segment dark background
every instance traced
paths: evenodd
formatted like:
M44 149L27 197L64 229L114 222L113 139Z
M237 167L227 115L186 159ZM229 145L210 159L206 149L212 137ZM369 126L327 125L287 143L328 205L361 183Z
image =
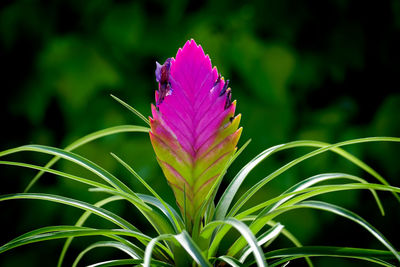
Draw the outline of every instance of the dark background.
M228 171L222 189L244 164L261 151L271 146L295 140L310 139L333 143L354 138L373 136L400 136L399 48L400 44L400 1L252 1L245 3L221 1L39 1L20 0L0 2L0 65L1 69L0 126L0 150L30 143L61 147L88 133L114 125L143 123L111 98L108 94L115 94L147 116L157 87L154 77L155 61L161 62L170 57L190 38L194 38L211 57L212 62L230 83L244 129L240 145L251 137L252 143ZM146 192L108 153L112 151L124 159L171 203L175 202L156 162L147 134L117 134L84 146L76 151L112 172L138 192ZM306 245L331 245L382 248L365 230L351 222L320 211L302 210L277 218ZM0 202L2 228L0 236L1 245L20 234L38 227L60 224L74 224L82 212L65 206L39 201ZM368 191L331 194L318 198L355 211L379 229L400 249L400 235L398 231L400 207L390 194L380 193L388 215L381 216ZM374 179L338 156L328 153L308 160L279 177L254 198L254 203L274 196L302 179L324 172L345 172L361 176L370 181ZM399 143L369 143L345 147L381 173L392 185L400 186ZM50 241L20 248L0 255L0 266L55 266L63 241ZM85 186L46 174L32 191L57 194L93 202L106 196L88 192ZM273 156L263 163L248 177L239 193L292 159L306 153L310 149L293 149ZM34 171L1 165L0 194L21 192L34 175ZM131 206L120 203L107 206L151 233L143 218ZM370 266L358 261L321 259L314 261L319 266ZM49 158L35 153L23 153L9 159L44 165ZM120 256L113 251L100 249L86 256L85 262L89 263L96 259L108 259ZM67 266L85 246L95 239L82 238L75 241L67 259ZM81 175L87 174L72 164L60 162L58 169ZM112 227L99 219L92 218L88 224L97 227ZM276 241L276 246L291 246L282 238ZM303 262L295 261L289 265L299 266Z

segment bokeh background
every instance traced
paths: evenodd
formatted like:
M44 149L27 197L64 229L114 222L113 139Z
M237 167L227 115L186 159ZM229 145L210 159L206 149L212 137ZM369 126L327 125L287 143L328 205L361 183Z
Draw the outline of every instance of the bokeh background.
M0 150L30 143L61 147L88 133L111 126L143 123L109 96L114 94L148 116L157 86L154 77L155 61L162 62L192 37L201 45L225 78L230 79L234 97L238 102L237 109L242 115L243 133L240 144L251 138L252 142L227 173L222 189L246 162L263 150L274 145L300 139L311 139L333 143L353 138L372 136L400 136L400 86L399 82L400 4L398 0L373 2L367 1L224 1L123 1L77 0L65 1L3 0L0 4L0 64L1 68L0 125ZM147 192L108 153L113 152L123 158L170 202L175 202L157 164L147 134L117 134L84 146L76 151L115 174L138 192ZM332 245L383 248L367 232L351 222L320 211L301 210L278 219L306 245ZM0 240L2 244L14 237L34 228L50 225L75 223L82 211L55 204L38 201L0 202L1 229ZM400 249L400 207L390 194L380 193L388 214L382 218L369 192L345 192L325 196L320 199L345 206L367 219L381 231ZM254 202L274 196L302 179L324 172L346 172L362 176L370 181L374 179L336 155L327 153L305 162L279 177L254 198ZM399 144L376 143L349 146L345 148L376 168L392 185L400 186ZM63 241L52 241L20 248L0 255L0 266L55 266ZM52 193L94 202L106 195L88 192L85 186L46 174L32 191ZM240 192L292 159L306 153L310 149L293 149L273 156L259 166L246 180ZM34 171L5 166L1 166L0 194L21 192L34 175ZM129 205L117 203L108 206L152 234L143 218ZM361 262L342 259L315 259L316 266L371 266ZM44 165L49 158L35 153L24 153L8 159ZM82 238L74 241L67 259L67 267L77 254L94 239ZM85 262L89 263L96 259L109 259L120 254L113 251L100 249L86 256ZM56 166L62 170L81 175L88 174L72 164L61 162ZM97 227L112 227L99 219L92 218L88 223ZM282 238L275 241L275 247L291 245ZM301 260L288 265L303 266Z

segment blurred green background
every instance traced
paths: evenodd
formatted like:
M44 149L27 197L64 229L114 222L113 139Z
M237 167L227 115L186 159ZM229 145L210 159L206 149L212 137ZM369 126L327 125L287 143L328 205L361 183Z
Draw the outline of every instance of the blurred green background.
M230 83L244 129L240 144L251 138L251 144L230 169L221 188L225 186L247 161L263 150L274 145L300 139L309 139L332 142L367 136L400 136L400 86L399 82L400 4L398 0L376 2L360 1L251 1L244 3L229 1L99 1L65 1L3 0L0 4L1 130L1 150L30 143L61 147L88 133L114 125L143 123L109 96L114 94L148 116L157 86L154 78L155 60L162 62L192 37L211 56L212 62ZM147 192L109 155L111 151L123 158L170 202L174 201L154 157L147 134L120 134L91 143L76 151L109 170L139 192ZM280 218L283 224L306 245L334 245L382 248L367 232L350 222L322 212L302 210ZM75 223L82 211L55 204L37 201L0 202L1 228L1 244L29 230L48 225ZM347 192L319 198L349 208L368 220L381 231L400 249L399 223L400 207L390 194L381 193L388 214L382 218L369 192ZM372 178L338 156L328 153L306 161L280 177L254 198L254 203L272 197L302 179L324 172L346 172L362 176L373 182ZM370 164L394 185L400 186L399 144L376 143L351 146L347 149ZM63 241L53 241L24 247L0 255L0 266L55 266ZM46 174L32 191L52 193L94 202L106 195L88 192L85 186ZM239 193L287 162L309 151L305 149L295 149L275 155L262 164L248 177ZM34 175L34 171L2 166L0 194L21 192ZM108 207L152 233L143 219L132 206L116 203ZM317 266L371 266L359 261L316 259ZM25 153L9 158L32 163L45 164L48 157L32 153ZM83 238L75 241L67 259L68 266L80 250L95 239ZM87 264L96 259L109 259L120 254L109 250L99 250L85 258ZM81 175L87 174L70 163L60 162L57 168ZM93 217L89 223L98 227L113 227ZM291 245L282 239L276 241L275 247ZM290 265L303 266L298 260Z

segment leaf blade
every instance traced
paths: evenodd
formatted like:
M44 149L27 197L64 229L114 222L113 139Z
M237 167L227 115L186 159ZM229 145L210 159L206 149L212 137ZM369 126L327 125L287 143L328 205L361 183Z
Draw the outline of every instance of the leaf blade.
M111 135L119 133L134 132L149 132L149 128L139 126L131 125L122 125L118 126L111 127L94 132L80 138L63 149L67 151L72 151L83 145L100 138ZM23 192L27 193L45 172L39 171L32 179ZM60 158L60 157L55 156L43 167L47 168L51 168Z
M162 240L176 240L186 251L200 266L205 267L211 267L210 263L209 263L200 250L187 233L186 231L183 231L179 234L175 235L169 234L161 235L157 237L152 239L146 247L144 260L143 267L150 267L152 250L157 243Z
M0 202L5 200L22 199L33 199L49 201L67 205L81 209L87 211L89 211L117 225L124 229L128 229L130 230L137 231L139 230L127 221L119 216L107 210L100 208L94 206L94 205L81 201L77 200L56 195L36 193L19 193L15 194L4 195L0 196Z
M115 96L111 94L110 95L111 97L122 105L137 116L142 120L148 125L150 126L150 123L148 119L138 111L128 104L122 100Z

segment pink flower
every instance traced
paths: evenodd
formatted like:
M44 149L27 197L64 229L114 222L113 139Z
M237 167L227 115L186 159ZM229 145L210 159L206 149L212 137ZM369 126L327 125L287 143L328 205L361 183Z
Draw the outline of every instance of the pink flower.
M175 195L176 200L179 207L188 220L192 220L203 203L212 186L221 174L224 168L235 152L242 128L238 128L240 120L240 114L234 117L236 101L231 102L231 90L228 86L229 81L225 81L212 65L209 56L204 54L202 47L193 40L189 40L177 53L176 58L168 58L163 65L158 64L155 73L159 88L155 93L156 105L151 105L152 111L150 138L159 163Z

